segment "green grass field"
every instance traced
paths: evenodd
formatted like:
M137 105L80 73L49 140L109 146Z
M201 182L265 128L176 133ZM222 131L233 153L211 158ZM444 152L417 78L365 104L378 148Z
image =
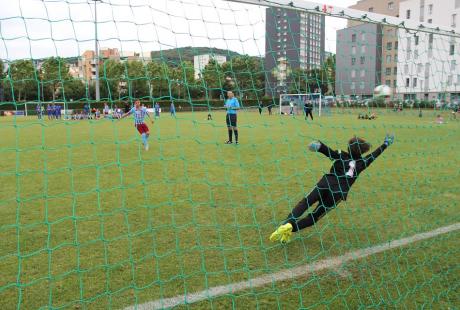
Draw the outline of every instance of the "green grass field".
M240 145L225 145L224 113L214 113L214 121L206 121L206 113L181 113L176 120L165 114L151 127L150 151L144 152L132 120L112 121L38 121L34 118L0 118L0 309L35 309L42 308L93 309L120 308L253 278L456 223L460 221L460 145L459 141L460 121L449 120L445 125L433 124L434 112L425 112L423 118L417 118L417 112L380 111L376 121L356 120L357 112L346 110L306 123L302 117L260 116L253 111L239 114ZM460 307L459 231L457 231L351 262L343 266L344 272L329 270L294 279L207 300L178 308L250 309L343 308L425 308L452 309ZM289 245L271 244L267 238L291 209L328 169L332 163L321 154L308 152L305 146L313 139L320 139L333 148L345 148L345 142L355 134L366 138L376 147L382 143L386 132L394 132L397 140L356 182L348 198L312 228L298 233Z

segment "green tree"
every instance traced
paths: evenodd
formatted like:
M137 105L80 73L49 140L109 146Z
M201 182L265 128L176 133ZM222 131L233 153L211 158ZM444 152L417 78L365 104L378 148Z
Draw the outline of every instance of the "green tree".
M174 68L170 68L171 84L171 88L174 92L174 97L179 98L192 97L193 93L196 93L192 90L196 88L194 74L194 68L192 63L187 61L183 61L185 62L181 62L179 66Z
M206 97L214 98L218 98L225 91L224 86L226 80L227 80L224 72L220 64L213 59L212 58L205 67L201 73L201 79L202 85L205 89L207 95Z
M46 88L51 96L52 100L56 100L56 96L62 95L63 97L64 93L63 84L65 80L70 80L71 78L69 72L68 66L64 58L57 57L51 57L46 59L42 66L41 71L42 81L44 88Z
M289 79L290 81L289 92L296 93L313 93L320 92L324 95L328 93L329 90L333 91L332 85L330 80L328 71L324 68L318 68L306 71L298 68L292 70Z
M150 96L157 98L161 98L165 96L169 96L170 90L169 85L170 87L170 82L171 70L165 62L152 61L148 63L146 69L149 86L150 92Z
M118 61L112 59L108 59L100 68L100 90L102 98L107 98L110 100L117 100L120 98L120 94L121 86L125 83L124 76L124 72L125 70L123 64Z
M11 99L15 101L30 100L37 99L39 83L38 82L38 74L31 60L19 60L14 62L9 66L8 73L5 90L11 94Z
M226 82L236 90L241 96L253 99L260 98L263 96L264 91L265 77L264 79L263 65L260 59L256 57L251 57L246 55L244 56L238 56L223 64L222 69L224 70L226 77L231 77L231 80L226 78Z
M0 59L0 102L5 100L5 96L4 91L5 87L4 86L5 81L4 80L5 74L4 68L4 64L2 59Z
M63 85L65 97L64 99L67 100L77 101L79 100L86 99L86 86L84 82L78 79L71 79L63 81Z
M149 96L148 80L148 76L146 68L141 61L133 60L127 62L125 66L125 76L127 81L128 93L131 98L136 98L145 97Z
M336 63L336 55L334 55L327 58L325 64L325 68L327 80L327 84L328 88L326 95L334 95L335 91L335 83Z

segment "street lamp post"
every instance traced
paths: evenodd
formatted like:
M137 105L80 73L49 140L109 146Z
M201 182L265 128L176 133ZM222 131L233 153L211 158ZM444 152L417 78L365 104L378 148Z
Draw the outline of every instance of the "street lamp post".
M100 95L99 74L99 63L98 42L97 21L97 2L101 2L101 0L91 0L94 1L94 8L95 18L94 22L95 28L95 63L96 69L95 90L95 97L96 101L100 101Z

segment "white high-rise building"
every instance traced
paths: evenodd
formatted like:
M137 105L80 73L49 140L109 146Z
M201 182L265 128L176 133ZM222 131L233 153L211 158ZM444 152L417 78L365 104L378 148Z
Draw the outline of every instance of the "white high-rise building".
M399 34L397 91L403 99L433 100L438 99L449 101L460 100L460 39L452 36L444 36L436 34L406 32L404 29L400 29ZM440 26L449 28L458 33L460 29L460 0L408 0L400 2L399 17L417 22L433 24L433 27Z
M221 65L226 62L226 56L215 54L201 54L203 55L198 55L194 56L194 69L195 79L199 79L201 73L206 66L211 61L209 60L213 59L220 65Z

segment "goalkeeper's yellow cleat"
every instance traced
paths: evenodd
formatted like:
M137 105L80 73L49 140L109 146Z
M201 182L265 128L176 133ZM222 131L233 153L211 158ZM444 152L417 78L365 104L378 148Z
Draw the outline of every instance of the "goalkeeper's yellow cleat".
M291 241L291 239L292 231L293 227L291 223L287 223L285 224L280 226L272 233L270 237L270 241L274 242L279 240L282 243L287 243Z

